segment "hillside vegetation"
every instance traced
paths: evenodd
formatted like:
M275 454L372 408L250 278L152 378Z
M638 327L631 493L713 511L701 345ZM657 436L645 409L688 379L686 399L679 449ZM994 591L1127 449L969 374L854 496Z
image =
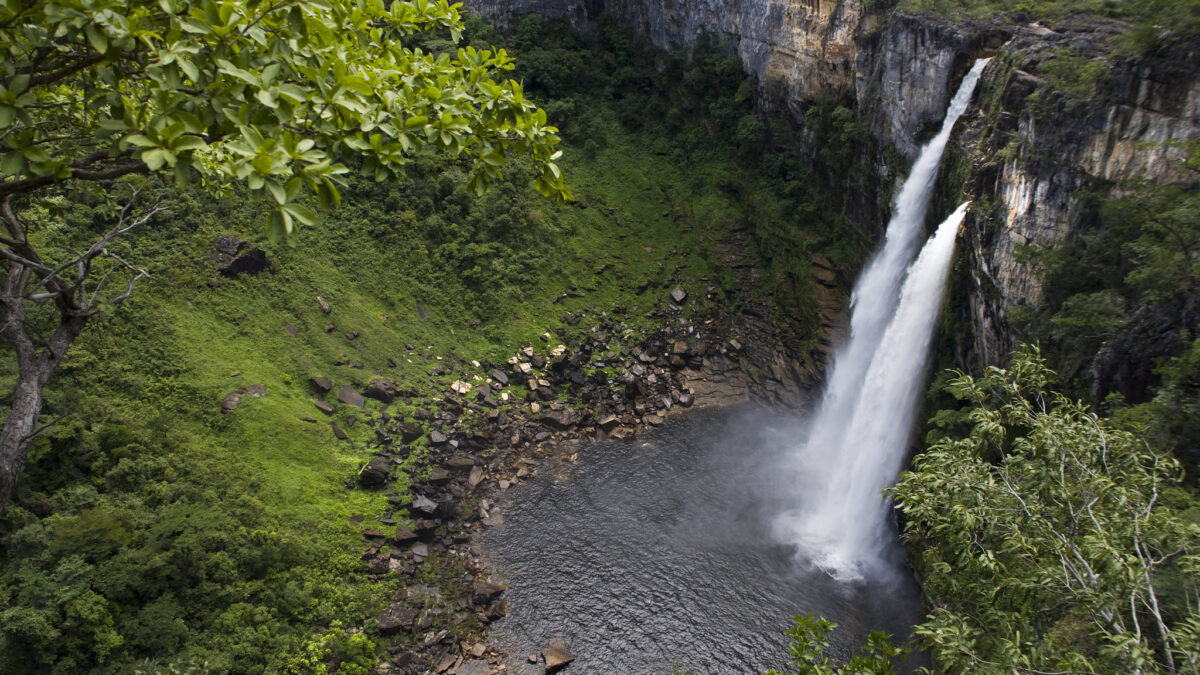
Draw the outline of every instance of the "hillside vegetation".
M769 151L766 127L754 117L741 64L707 51L692 61L646 52L613 23L590 43L566 28L530 20L511 39L528 89L564 130L566 152L561 162L578 202L559 206L530 190L534 167L518 162L506 167L507 180L480 200L468 188L468 165L431 156L416 156L404 178L392 184L352 179L341 207L285 242L268 242L261 229L267 206L236 191L218 199L164 185L148 186L168 209L118 250L153 274L128 302L92 324L72 349L48 391L47 427L39 434L12 503L0 522L0 670L6 673L157 672L367 672L386 646L370 620L395 593L398 580L369 579L360 558L363 528L377 527L388 506L381 495L354 487L373 430L359 409L337 403L331 418L315 410L309 377L359 384L384 373L412 394L389 409L401 421L470 370L470 361L500 363L547 331L564 340L605 315L628 328L630 341L655 324L649 315L676 283L692 292L695 313L732 300L738 272L723 267L715 246L734 227L748 227L765 275L760 289L787 286L797 292L774 294L799 344L814 342L817 319L809 297L808 251L824 250L840 261L862 254L837 235L838 218L819 217L794 161ZM91 227L95 204L84 194L64 191L36 205L37 230L47 246L65 246ZM271 267L259 275L219 276L209 254L218 235L233 235L262 248ZM461 571L452 560L428 560L419 579L453 585ZM421 439L402 467L401 485L428 472ZM467 38L482 45L507 41L475 22ZM223 397L262 384L266 395L243 394L237 408L222 413ZM332 418L348 432L350 442L337 441L328 423Z

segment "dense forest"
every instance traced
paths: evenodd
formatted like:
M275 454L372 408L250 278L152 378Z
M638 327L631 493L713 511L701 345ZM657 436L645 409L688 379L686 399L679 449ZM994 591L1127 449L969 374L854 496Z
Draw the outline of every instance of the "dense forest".
M390 52L401 70L415 52L448 90L454 69L500 82L491 103L447 101L446 117L406 109L407 122L386 133L414 138L413 147L385 146L369 129L394 110L368 108L376 92L364 82L305 150L292 137L302 105L279 88L269 121L237 98L278 76L214 58L210 112L192 107L186 59L255 38L255 22L323 40L311 14L256 2L73 2L47 6L36 21L32 3L15 0L0 8L6 62L0 72L0 190L5 212L6 309L24 301L23 330L55 359L11 499L0 517L0 671L7 673L367 673L423 640L426 633L383 634L376 617L409 587L434 586L466 606L470 574L461 558L440 551L406 574L377 574L363 560L363 533L413 519L411 486L427 480L445 458L431 440L437 404L453 384L489 372L529 345L551 359L554 344L584 344L603 325L610 350L642 344L663 327L664 296L677 285L691 295L681 315L700 322L765 303L779 337L801 356L821 350L814 255L846 286L880 234L850 216L882 207L891 188L870 194L863 172L904 173L904 160L880 147L850 90L821 96L795 111L762 105L760 84L715 40L673 54L656 50L614 16L603 15L590 33L562 21L526 17L499 31L469 13L461 23L448 3L328 3L361 27L331 52L369 50L385 25L408 53ZM929 614L904 649L877 634L854 660L837 664L823 652L831 622L798 616L792 655L797 672L889 672L910 648L932 655L936 672L1196 672L1200 667L1200 460L1200 342L1197 338L1198 156L1192 148L1188 182L1125 185L1086 196L1098 227L1057 249L1022 251L1046 281L1046 301L1009 317L1023 345L1002 368L967 362L935 378L927 403L924 448L894 490ZM1137 22L1108 58L1121 59L1197 38L1200 22L1195 1L960 2L901 0L899 10L981 21L1007 11L1050 22L1076 11ZM377 436L372 422L383 417L421 429L390 470L391 495L360 487ZM1159 345L1150 378L1112 388L1095 387L1096 354L1148 339ZM1065 54L1042 65L1056 97L1084 101L1104 88L1104 63ZM328 401L328 415L314 407L314 377L363 386L382 375L404 390L389 406ZM4 406L16 411L25 369L20 342L6 329L0 373ZM79 292L92 304L68 349L55 353L52 341ZM484 628L475 613L438 614L425 629L479 636ZM105 161L141 163L135 172L87 179L82 158L99 146ZM248 274L219 268L228 244L265 262ZM515 411L528 393L516 384L495 389L500 410ZM207 22L213 44L170 51L196 33L187 22ZM582 368L581 378L616 381L612 364ZM463 407L454 424L485 424L485 410ZM727 249L733 231L753 262L733 262ZM324 75L310 63L291 66L321 90ZM13 64L47 60L43 83ZM298 48L294 40L262 48L266 61ZM87 63L65 74L52 59L79 57ZM266 129L257 147L239 147L250 128ZM183 27L151 31L160 11Z

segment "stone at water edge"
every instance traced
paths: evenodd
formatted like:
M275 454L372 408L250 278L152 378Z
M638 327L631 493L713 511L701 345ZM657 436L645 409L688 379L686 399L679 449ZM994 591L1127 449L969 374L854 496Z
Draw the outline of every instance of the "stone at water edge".
M472 603L476 605L485 605L489 603L507 590L507 586L486 581L477 581L473 584L472 591Z
M490 675L491 671L491 665L485 660L474 659L463 664L456 669L456 675Z
M560 637L555 637L548 640L547 645L548 648L555 649L565 652L569 650L571 645L569 641Z
M548 647L540 652L546 664L546 673L551 673L556 672L575 660L573 655L565 651Z

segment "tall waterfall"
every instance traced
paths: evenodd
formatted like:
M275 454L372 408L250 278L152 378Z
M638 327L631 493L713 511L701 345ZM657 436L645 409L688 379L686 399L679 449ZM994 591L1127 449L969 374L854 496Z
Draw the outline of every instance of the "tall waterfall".
M964 203L939 229L909 269L931 198L938 167L955 122L965 112L988 58L977 61L952 99L940 132L923 148L897 199L894 214L887 228L885 242L865 268L852 293L851 339L837 350L824 395L806 443L797 452L796 460L810 480L795 509L783 514L775 524L778 536L799 546L805 556L838 578L858 578L877 558L887 530L889 505L880 492L894 481L906 453L922 379L956 233L967 209Z

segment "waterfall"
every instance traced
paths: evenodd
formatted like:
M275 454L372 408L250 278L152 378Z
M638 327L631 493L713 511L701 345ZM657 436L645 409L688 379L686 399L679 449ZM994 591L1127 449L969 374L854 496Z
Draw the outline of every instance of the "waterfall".
M967 75L949 105L941 130L922 150L898 196L882 248L870 260L856 284L851 299L851 336L835 353L826 389L806 442L797 452L796 463L807 477L798 507L779 516L775 530L783 540L797 544L801 553L839 578L857 578L876 560L887 530L888 505L879 492L894 481L906 451L928 352L956 232L966 210L965 204L940 226L915 263L909 269L928 208L941 158L957 119L966 111L980 75L990 59L979 59Z

